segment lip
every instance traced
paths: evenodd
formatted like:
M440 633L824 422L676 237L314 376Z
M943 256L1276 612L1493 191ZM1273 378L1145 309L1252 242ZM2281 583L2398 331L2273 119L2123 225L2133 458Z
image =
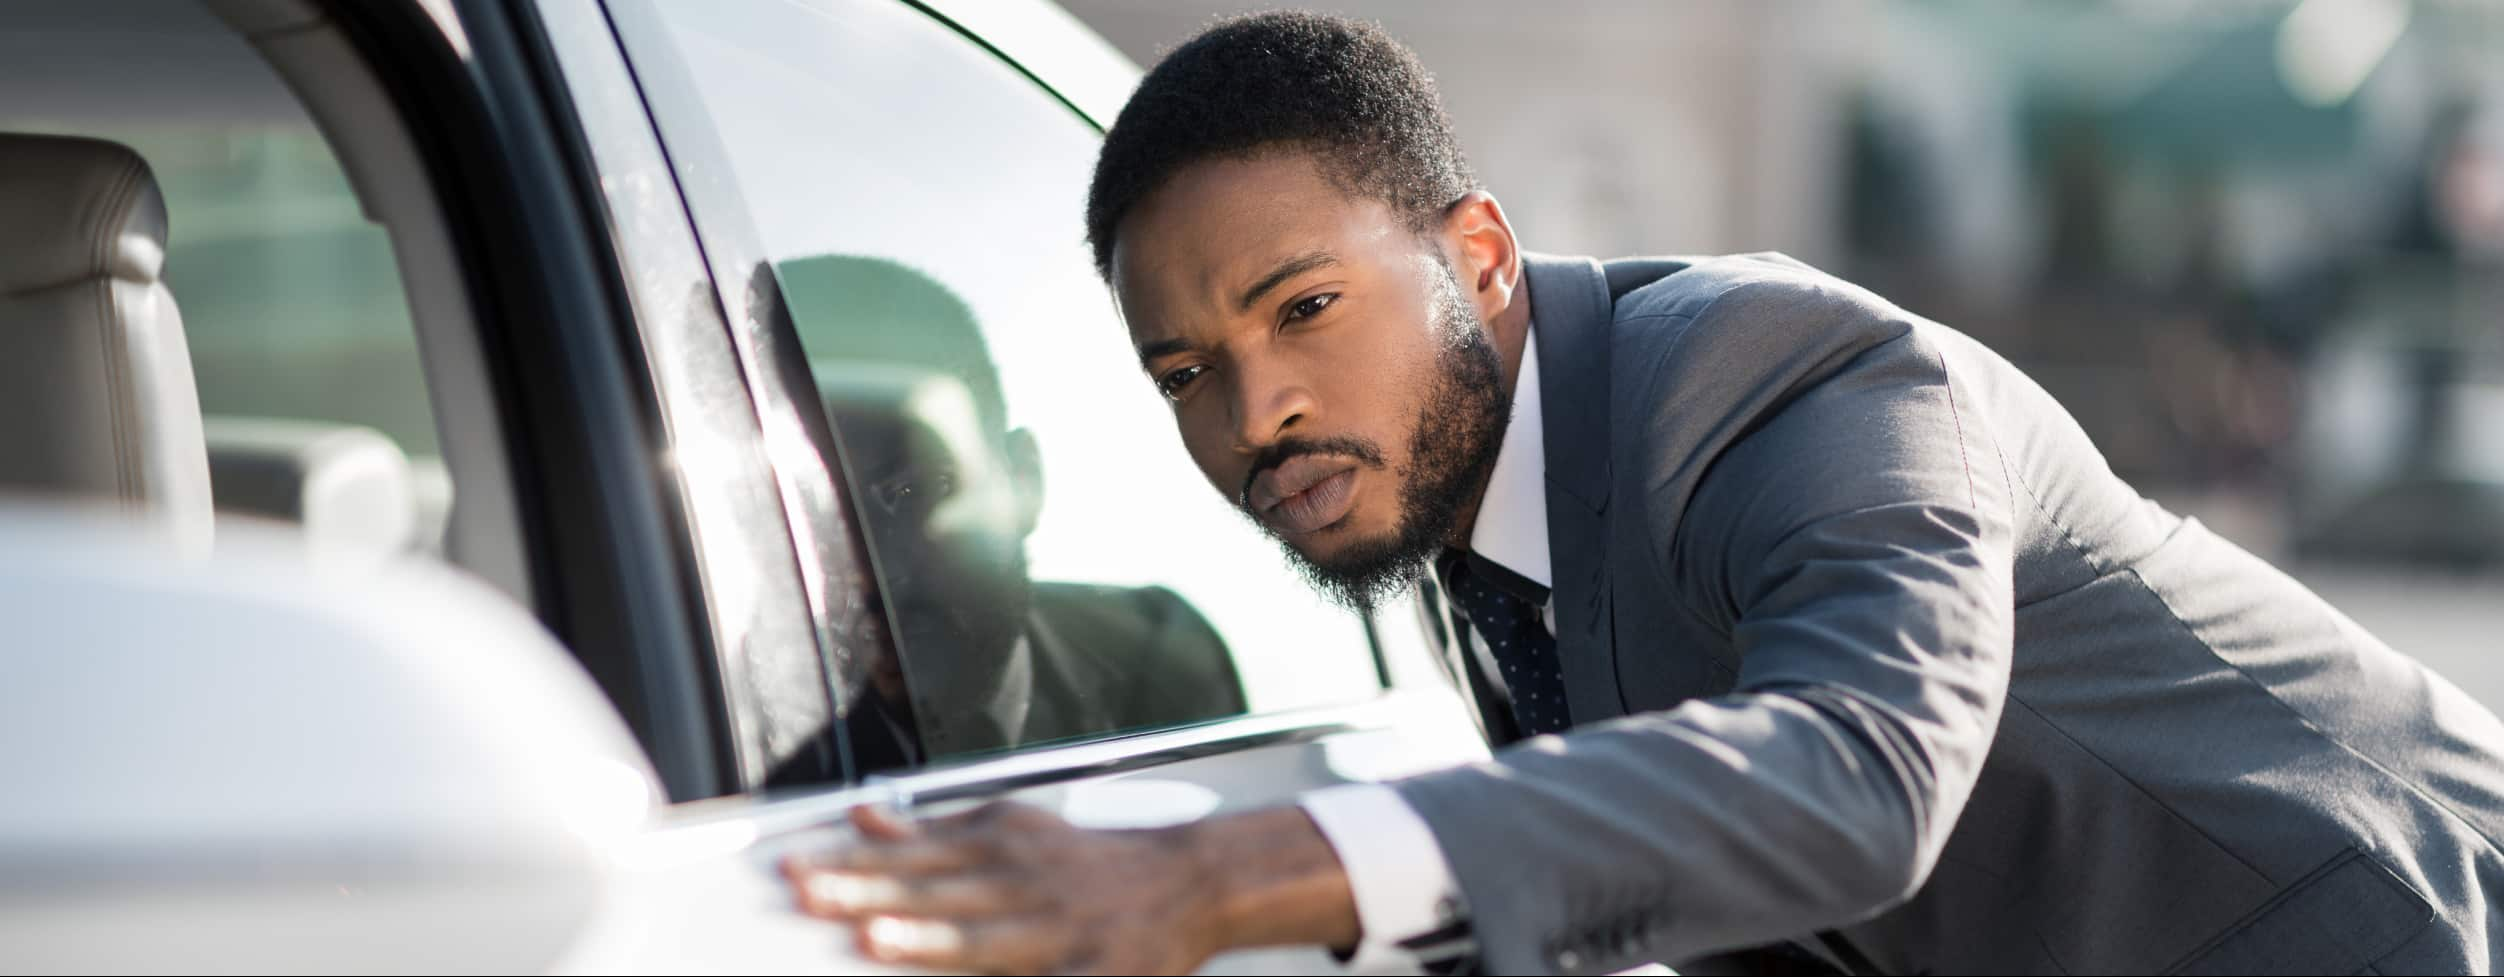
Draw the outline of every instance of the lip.
M1246 503L1254 512L1265 515L1288 498L1306 490L1324 479L1355 466L1351 461L1319 454L1303 454L1288 459L1254 478L1247 487Z
M1303 485L1300 489L1284 495L1266 509L1263 516L1281 532L1290 535L1304 535L1332 526L1345 517L1353 506L1356 469L1352 466L1343 466Z

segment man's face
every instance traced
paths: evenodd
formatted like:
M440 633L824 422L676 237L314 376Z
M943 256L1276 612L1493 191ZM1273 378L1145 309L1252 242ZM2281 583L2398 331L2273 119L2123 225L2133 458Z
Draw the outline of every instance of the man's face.
M860 521L878 556L876 591L862 596L874 606L883 598L893 612L896 646L910 657L911 706L928 746L937 753L1004 745L1017 731L982 728L979 705L1022 690L1002 690L1008 656L1024 632L1032 595L1022 546L1034 525L1040 483L1029 434L988 423L964 383L942 372L870 364L828 364L817 369L821 396L844 441L847 470L858 486ZM904 703L904 668L899 662L870 674L892 706Z
M1120 225L1112 265L1114 287L1147 375L1170 400L1184 444L1211 484L1287 547L1318 586L1352 606L1366 607L1406 582L1452 535L1455 524L1482 488L1509 411L1496 349L1433 233L1418 234L1381 201L1349 194L1330 182L1307 155L1279 152L1251 159L1204 162L1187 168L1142 202Z

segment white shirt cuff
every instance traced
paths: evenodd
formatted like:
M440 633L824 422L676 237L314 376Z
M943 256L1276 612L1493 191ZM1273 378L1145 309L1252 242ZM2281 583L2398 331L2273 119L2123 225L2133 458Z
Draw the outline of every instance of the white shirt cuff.
M1354 972L1414 971L1423 959L1447 957L1470 950L1464 907L1449 865L1425 822L1391 787L1357 782L1304 793L1298 803L1332 846L1346 873L1358 913L1361 935L1347 966Z

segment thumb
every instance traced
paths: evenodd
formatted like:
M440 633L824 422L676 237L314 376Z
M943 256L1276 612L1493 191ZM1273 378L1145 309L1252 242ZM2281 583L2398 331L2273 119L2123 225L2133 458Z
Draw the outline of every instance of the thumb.
M907 840L919 836L921 830L907 817L895 812L884 804L864 804L852 808L849 813L853 825L866 839L887 842Z

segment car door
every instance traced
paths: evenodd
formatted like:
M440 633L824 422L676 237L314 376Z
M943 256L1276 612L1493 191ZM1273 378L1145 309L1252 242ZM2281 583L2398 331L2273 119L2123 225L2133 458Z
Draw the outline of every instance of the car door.
M751 694L832 701L839 716L808 742L752 746L735 795L680 806L622 861L630 876L580 967L806 970L843 952L839 933L794 914L771 868L780 854L841 841L841 812L877 800L929 812L1006 796L1040 804L1082 823L1137 827L1287 801L1303 790L1483 758L1486 746L1428 652L1423 617L1397 607L1367 618L1325 604L1190 466L1085 254L1081 218L1087 176L1112 100L1137 71L1057 10L1041 4L970 4L963 22L899 0L740 0L703 6L640 0L538 0L537 10L643 310L697 303L687 284L706 282L771 469L746 475L779 496L802 593L783 597L811 621L817 665ZM1326 953L1305 949L1228 957L1215 970L1333 971ZM703 446L679 442L683 470Z
M185 403L195 382L213 408L270 412L324 440L241 481L213 475L227 517L296 522L295 531L230 523L194 537L306 557L339 592L292 592L283 584L192 593L196 614L178 619L129 594L96 602L145 644L197 652L215 682L87 672L152 685L176 709L120 704L81 719L102 731L34 754L35 813L79 827L85 859L69 858L39 817L0 819L4 928L49 934L27 959L98 968L308 968L485 970L570 944L576 965L600 970L729 969L742 951L688 942L683 957L641 950L663 936L789 924L793 940L743 943L773 971L841 967L834 939L789 911L747 845L718 846L720 805L683 809L608 855L542 871L642 814L651 797L737 799L776 771L838 786L850 775L821 749L846 642L820 629L860 614L812 604L827 565L793 543L847 539L840 529L795 531L786 514L811 512L807 471L780 462L831 456L764 414L694 244L684 207L598 7L576 3L572 22L499 0L448 3L66 0L0 10L0 129L113 167L112 192L158 216L120 246L173 254L205 355L150 414L177 430L151 451L216 454ZM254 593L296 603L365 601L458 614L391 630L408 643L463 642L408 670L348 630L294 638ZM511 794L478 755L531 756L555 744L613 738L622 717L650 766L615 754L540 778L563 812L555 844L506 831L551 813ZM397 439L439 456L453 495L441 534L372 529L417 524ZM456 571L493 586L471 601L403 603L353 584L366 570L401 564L457 591ZM555 28L589 30L613 77L568 98L547 39ZM613 717L578 696L581 677L519 656L456 672L462 661L543 642L551 632L604 692ZM71 703L80 686L38 666L69 643L19 642L13 692ZM111 536L17 534L18 572L43 573L47 553L111 552ZM159 281L148 346L177 372L188 357L173 298ZM464 836L486 851L558 853L539 867L465 877ZM132 547L115 568L177 581L193 554ZM210 570L286 581L294 562L239 558ZM715 873L760 898L710 902L688 873ZM640 135L648 166L611 152L595 168L587 145ZM596 880L603 908L586 922L569 888ZM39 348L56 324L40 304L20 312ZM396 869L414 865L418 899L385 898ZM340 672L285 667L295 651L338 658ZM677 930L640 924L644 913L725 924ZM358 940L376 931L424 944L417 954ZM146 796L147 818L97 817ZM722 824L734 832L781 823L742 816ZM42 432L50 417L10 417L5 423ZM62 589L27 598L74 608ZM0 936L0 971L21 962Z

